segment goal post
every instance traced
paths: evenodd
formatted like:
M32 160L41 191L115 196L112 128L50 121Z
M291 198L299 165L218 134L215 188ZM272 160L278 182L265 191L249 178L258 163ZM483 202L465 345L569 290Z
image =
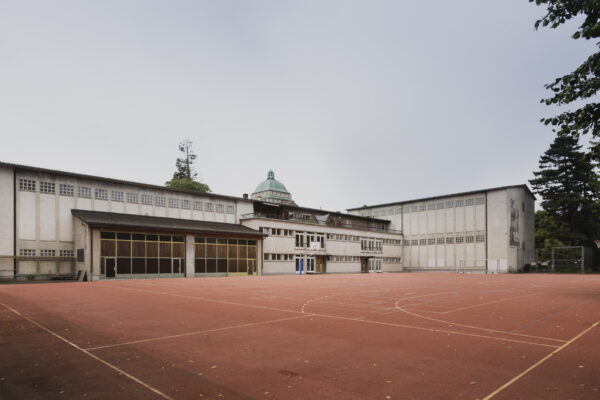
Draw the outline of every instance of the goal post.
M557 246L551 248L551 271L576 271L585 272L585 250L584 246Z

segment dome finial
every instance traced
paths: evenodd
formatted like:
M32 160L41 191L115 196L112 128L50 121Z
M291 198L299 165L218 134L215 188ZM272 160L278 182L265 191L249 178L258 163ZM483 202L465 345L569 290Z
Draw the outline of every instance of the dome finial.
M273 170L269 170L267 177L267 179L272 180L276 179L275 178Z

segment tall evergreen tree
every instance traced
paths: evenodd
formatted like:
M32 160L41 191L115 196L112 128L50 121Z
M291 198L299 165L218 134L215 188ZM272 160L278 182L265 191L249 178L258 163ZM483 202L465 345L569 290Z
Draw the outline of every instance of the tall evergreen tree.
M196 180L198 175L193 166L197 156L192 149L192 141L186 138L179 145L179 150L182 154L182 156L176 160L176 170L171 180L166 182L165 185L169 187L199 192L203 193L211 191L209 186Z
M534 172L535 179L530 180L533 190L542 197L541 205L546 213L545 218L550 219L546 225L554 230L553 237L568 245L589 245L599 232L598 193L600 187L598 178L590 155L583 152L577 138L569 135L559 135L544 154L540 157L539 170Z

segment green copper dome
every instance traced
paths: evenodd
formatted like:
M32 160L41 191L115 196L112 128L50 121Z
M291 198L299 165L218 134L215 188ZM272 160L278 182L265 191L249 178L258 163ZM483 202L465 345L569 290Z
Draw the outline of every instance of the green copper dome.
M275 179L274 173L271 169L267 174L267 179L259 184L256 188L254 192L255 193L271 190L280 192L289 193L283 184Z

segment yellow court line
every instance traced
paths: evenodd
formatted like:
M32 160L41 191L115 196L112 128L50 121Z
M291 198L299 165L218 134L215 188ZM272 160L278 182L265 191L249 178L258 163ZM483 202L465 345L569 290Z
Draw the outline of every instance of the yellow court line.
M127 342L113 344L109 345L99 346L87 348L84 350L90 351L128 345L148 342L182 337L189 336L206 333L253 326L261 325L278 322L309 317L314 315L310 314L306 314L304 315L279 319L260 322L252 323L248 323L239 325L217 328L185 333L166 336L159 337L155 338L143 339Z
M450 321L446 321L422 315L414 313L403 308L399 306L397 301L394 306L401 311L414 316L425 319L450 325L460 326L480 330L490 332L500 333L524 337L553 341L564 343L565 340L542 337L524 334L520 334L512 332L498 330L469 325L465 324L455 323Z
M47 332L85 354L94 359L102 363L117 372L127 377L165 399L172 400L174 399L144 382L114 365L106 361L84 349L74 343L45 327L14 309L0 302L0 304L9 310L25 319L39 328Z
M323 317L353 321L375 324L389 326L420 330L424 331L466 336L483 338L504 341L547 347L556 348L559 346L544 344L542 343L530 342L512 339L502 338L491 336L481 335L462 332L445 330L444 330L400 324L389 323L362 319L364 317L354 318L322 314L316 313L312 313L312 316Z
M584 330L567 342L522 372L500 387L493 392L486 396L483 400L487 400L491 399L499 393L514 383L528 373L559 352L571 344L592 329L598 325L600 321L597 321L589 327Z

